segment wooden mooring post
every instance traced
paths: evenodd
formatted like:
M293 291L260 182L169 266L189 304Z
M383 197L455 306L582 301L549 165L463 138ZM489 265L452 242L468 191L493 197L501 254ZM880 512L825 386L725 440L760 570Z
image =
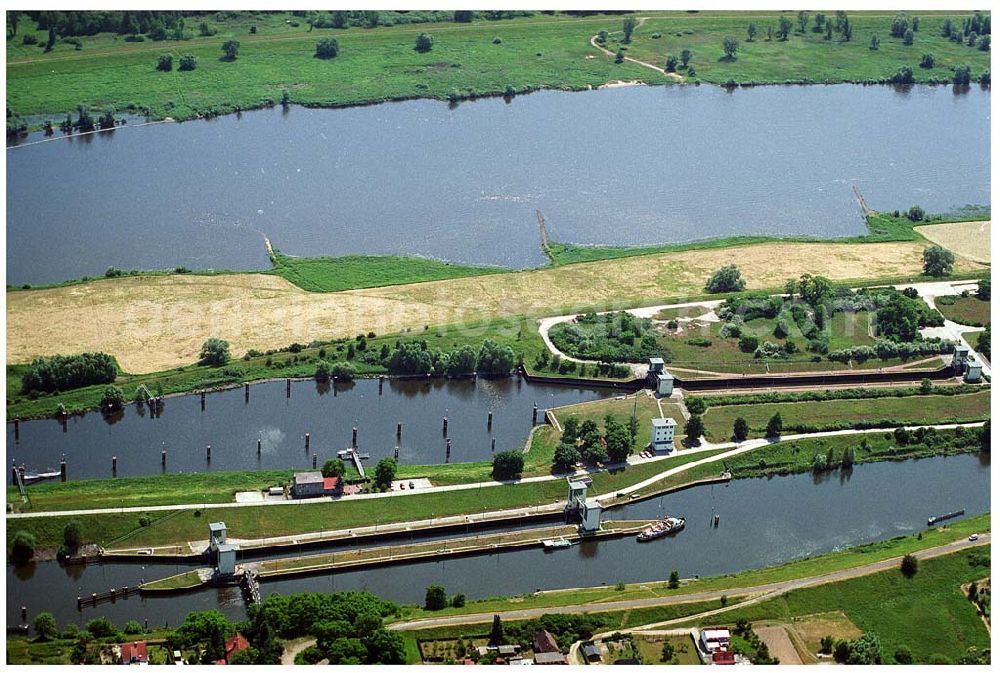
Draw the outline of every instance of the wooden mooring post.
M443 436L447 437L448 431L448 418L446 415L443 419L442 426Z
M352 429L352 447L357 447L358 428L355 425Z
M210 462L211 460L211 445L207 445L206 450L206 460Z
M491 430L493 422L493 413L491 410L488 414L487 426L488 430Z
M117 456L112 456L112 475L115 476L117 475Z
M308 451L310 447L310 433L305 433L305 449Z
M286 380L286 398L290 398L291 390L291 379L289 378L287 379Z
M60 482L67 482L67 465L64 455L60 462Z
M14 436L15 442L19 441L19 419L14 419L13 423L14 427Z

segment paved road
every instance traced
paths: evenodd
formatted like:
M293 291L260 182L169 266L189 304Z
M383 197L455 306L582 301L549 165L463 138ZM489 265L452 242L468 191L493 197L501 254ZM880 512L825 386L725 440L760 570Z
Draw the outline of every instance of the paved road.
M854 578L897 567L901 557L894 557L880 561L816 576L741 588L732 588L659 597L564 606L503 611L498 613L506 620L532 619L547 614L573 614L603 612L716 600L724 596L752 596L751 600L742 602L740 606L763 601L791 591ZM490 622L496 612L489 612L414 620L392 624L388 628L396 630L411 630ZM974 542L965 539L915 552L914 555L921 559L936 557L968 548L990 545L990 534L983 534ZM697 614L669 621L645 626L654 627L677 621L687 621L697 618Z
M630 464L636 464L662 461L673 456L726 449L730 450L665 470L641 482L597 497L605 500L619 493L631 493L666 477L672 476L704 464L721 461L774 443L835 436L883 433L889 428L868 428L784 435L776 439L756 439L737 444L732 442L713 444L704 442L701 446L672 454L645 459L630 457ZM331 498L311 498L302 500L266 500L250 503L197 503L113 508L45 511L6 514L7 519L20 519L111 514L124 514L193 509L224 509L238 507L311 505L332 502ZM566 474L531 477L516 481L501 482L493 481L432 487L423 489L348 496L348 500L372 498L399 497L417 494L488 488L509 484L546 482L566 479ZM560 501L552 504L524 507L518 509L494 511L471 515L459 515L429 520L435 525L478 520L478 518L504 518L535 512L561 509L564 503ZM964 427L982 427L982 422L921 426L904 426L911 430L926 427L942 430ZM574 474L581 476L606 471L617 466L610 466L601 469L581 470ZM396 526L414 526L425 522L407 522ZM295 539L307 539L309 535L295 535ZM371 527L358 527L355 531L366 530ZM392 527L387 524L382 527L386 529Z

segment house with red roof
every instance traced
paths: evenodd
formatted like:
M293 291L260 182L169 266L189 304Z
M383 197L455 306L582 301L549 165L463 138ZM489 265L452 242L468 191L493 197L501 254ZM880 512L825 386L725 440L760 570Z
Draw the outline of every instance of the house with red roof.
M149 665L147 645L145 641L135 641L137 642L125 643L120 646L121 655L120 656L120 663L124 665Z
M244 650L250 647L249 642L241 633L237 632L234 636L228 639L225 643L225 663L229 663L231 661L231 657L237 652Z

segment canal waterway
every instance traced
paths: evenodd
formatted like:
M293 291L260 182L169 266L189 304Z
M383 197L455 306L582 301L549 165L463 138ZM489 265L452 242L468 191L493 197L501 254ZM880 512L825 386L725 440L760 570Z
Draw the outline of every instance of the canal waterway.
M511 99L491 98L457 104L419 100L343 109L276 108L180 124L157 124L7 149L7 283L35 284L103 274L108 267L151 269L260 269L268 267L263 238L292 255L398 254L521 268L544 264L535 211L542 211L552 239L577 244L646 245L746 234L839 237L863 234L865 227L851 188L856 185L872 208L888 210L919 204L932 213L989 201L989 92L976 86L959 93L950 86L771 86L731 90L708 86L627 87L583 92L544 91Z
M243 387L207 394L203 411L199 394L167 398L161 414L155 416L144 406L128 405L121 415L108 419L96 412L70 417L65 423L52 419L21 422L17 442L12 422L7 424L7 456L29 472L56 469L65 454L69 480L112 477L112 456L117 457L117 477L168 473L311 468L313 452L320 464L351 445L354 426L358 428L358 449L372 457L362 463L371 469L380 457L392 456L398 444L400 462L411 465L492 460L492 440L496 439L496 452L522 446L532 426L534 406L538 406L537 423L544 422L544 409L604 398L618 393L612 390L530 383L518 377L503 379L414 380L410 379L363 379L335 385L293 380L289 396L284 380L252 385L247 399ZM443 417L448 417L448 438L443 434ZM167 450L166 469L161 464L161 450ZM396 439L396 423L402 423L402 436ZM305 434L310 434L310 449L305 449ZM446 450L449 437L452 443L450 457ZM207 460L207 445L211 445L211 460ZM257 453L257 439L261 439L261 454ZM488 414L493 413L492 427L488 425Z
M696 487L607 512L614 519L634 519L671 515L687 517L687 527L677 536L642 545L629 538L588 543L550 553L535 549L261 583L262 594L366 589L401 603L421 603L426 585L443 584L450 593L464 592L470 599L499 595L516 595L544 589L632 582L664 581L674 569L684 577L716 575L765 566L923 530L928 517L963 508L969 517L989 511L990 483L989 456L962 455L901 462L860 465L847 474L832 473L818 477L809 474L733 481L729 484ZM7 622L18 622L20 605L29 606L29 619L41 609L53 612L61 624L106 615L120 625L129 619L150 619L150 625L178 624L190 610L219 609L233 619L243 618L244 605L238 589L208 590L173 597L143 598L137 596L77 612L75 598L188 570L188 565L107 564L63 568L54 562L39 562L20 567L7 565ZM721 514L720 527L711 527L712 513Z

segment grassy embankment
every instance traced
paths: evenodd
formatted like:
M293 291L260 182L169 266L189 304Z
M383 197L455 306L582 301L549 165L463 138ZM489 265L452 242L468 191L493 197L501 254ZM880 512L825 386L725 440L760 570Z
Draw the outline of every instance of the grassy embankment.
M682 579L679 589L668 589L666 581L671 569L668 565L663 568L663 581L628 584L621 591L611 584L614 576L609 576L609 585L605 586L544 591L513 597L494 597L471 601L461 608L448 607L440 611L429 612L420 607L405 607L398 620L404 621L433 616L500 613L513 610L557 607L582 604L596 604L635 599L685 595L710 591L745 588L821 575L865 565L966 538L969 534L986 532L989 527L989 514L953 522L949 525L924 531L919 534L900 536L884 541L856 546L779 565L709 577Z
M9 106L22 115L48 114L57 121L79 104L146 111L152 118L184 119L273 104L287 88L292 102L318 106L339 106L407 98L445 98L503 94L508 86L519 92L542 88L583 89L615 80L633 80L657 84L673 82L667 75L627 62L616 64L588 43L599 30L611 31L609 46L614 51L621 36L621 16L566 17L541 15L504 21L477 20L469 24L440 23L390 27L310 30L304 21L286 14L251 19L243 15L227 22L205 17L218 34L184 41L128 43L119 36L104 34L81 38L82 50L60 42L50 54L11 39L7 41ZM989 66L989 53L952 43L940 36L940 26L947 16L960 25L969 13L921 13L922 24L911 47L888 35L893 12L849 12L855 31L852 41L826 40L818 32L792 33L787 42L764 40L767 26L776 27L781 12L640 12L649 19L636 30L627 55L663 67L667 54L691 49L698 79L708 82L866 81L886 79L902 65L912 66L917 81L949 80L951 67L971 63L974 77ZM156 57L163 52L196 55L199 67L193 72L156 72ZM336 59L325 61L313 58L316 40L336 36L342 49ZM740 39L740 51L733 61L722 59L721 40L729 35ZM242 43L235 62L220 61L222 42L233 37ZM422 54L413 49L415 35L425 30L434 36L433 50ZM936 68L917 68L922 52L934 52ZM33 32L44 45L47 34L30 30L28 18L22 16L18 32ZM753 43L746 42L746 25L754 21L761 33ZM870 51L867 40L874 31L882 37L881 48ZM251 21L259 27L256 35L247 34ZM795 12L783 12L794 20Z
M785 434L842 429L860 425L870 427L894 427L900 424L937 424L986 420L990 414L990 390L961 395L932 395L895 398L833 400L817 402L790 402L774 404L731 405L709 408L704 415L707 436L714 441L725 441L732 435L734 420L742 416L749 424L752 437L762 437L770 418L776 413L781 414Z
M896 568L866 576L795 591L761 603L738 608L722 616L695 621L694 624L732 624L741 617L759 625L768 623L791 624L808 616L841 612L862 631L875 633L880 641L886 663L893 663L893 655L899 647L905 646L913 652L914 663L930 663L932 655L943 655L952 661L967 653L968 647L975 647L981 652L990 646L989 634L974 607L962 591L961 585L989 576L989 549L969 550L920 561L916 575L908 579Z
M512 272L507 268L460 265L428 258L391 256L291 257L275 251L272 257L273 268L271 272L284 278L305 290L312 292L336 292L359 288L380 287L472 276Z
M976 327L984 326L991 321L991 300L981 300L973 294L967 297L955 296L944 296L935 298L935 305L945 318L961 324Z
M250 538L407 521L443 516L467 514L560 502L565 499L565 480L526 483L438 493L416 493L396 498L332 501L292 505L235 507L223 509L218 516L225 520L233 537ZM137 514L103 514L80 516L84 540L107 546L173 545L202 538L208 516L214 511L192 508L165 512L150 512L151 526L139 527ZM627 469L593 474L593 491L599 493L608 493L653 476L666 469L711 456L715 452L701 452L694 454L683 454L661 461L631 467ZM63 527L70 519L67 515L33 519L12 519L8 521L8 541L17 530L28 530L35 534L41 548L55 548L61 543ZM157 496L156 477L148 477L145 504L150 505L155 497L166 504L174 485L167 482L165 496ZM99 491L107 480L79 481L77 502L86 502L83 491ZM49 501L57 511L66 507L67 501L54 496ZM37 511L46 501L40 495L34 502ZM53 484L46 487L57 493L62 484ZM124 499L117 506L129 505L129 499ZM232 490L227 488L226 493L231 500Z

